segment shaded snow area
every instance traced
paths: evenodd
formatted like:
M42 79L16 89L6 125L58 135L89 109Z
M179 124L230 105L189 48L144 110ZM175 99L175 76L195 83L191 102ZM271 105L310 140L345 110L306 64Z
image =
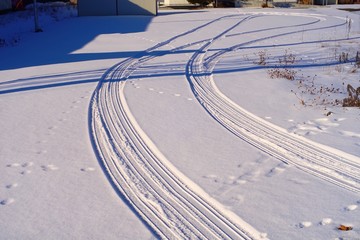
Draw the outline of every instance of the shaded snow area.
M289 240L321 239L360 239L360 107L342 107L348 102L359 98L360 82L360 14L329 8L287 9L212 9L185 11L160 10L159 16L76 17L76 9L69 5L41 5L39 20L43 32L34 33L31 7L23 12L0 15L0 235L1 239L263 239Z

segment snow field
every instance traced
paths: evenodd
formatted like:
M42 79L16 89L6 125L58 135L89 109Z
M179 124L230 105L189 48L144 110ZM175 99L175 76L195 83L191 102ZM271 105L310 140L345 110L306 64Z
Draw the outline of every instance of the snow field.
M144 24L149 19L126 17L122 19L137 21L143 27L120 27L110 23L121 22L122 18L76 19L57 24L58 29L45 36L59 39L59 29L72 29L74 35L78 27L93 23L92 33L62 49L58 48L53 59L39 53L37 61L31 64L25 49L39 41L38 36L30 38L17 48L4 48L0 50L8 56L7 62L1 61L0 103L3 119L1 145L5 147L0 156L2 165L0 199L2 215L0 233L10 239L20 239L25 236L43 239L50 237L61 238L117 238L140 239L153 238L157 235L168 236L237 238L237 234L246 239L355 239L359 234L359 195L299 170L291 164L287 164L245 142L216 121L219 115L207 110L210 105L196 94L186 76L189 66L201 71L192 73L196 78L203 75L203 69L212 74L210 89L204 94L214 94L231 99L233 106L240 106L255 116L255 121L272 123L284 129L286 133L300 135L301 142L320 142L336 160L350 159L354 167L358 166L358 109L345 110L338 107L302 106L292 92L297 85L284 79L269 79L265 71L254 63L259 49L265 48L272 57L273 65L288 47L301 58L303 74L319 74L319 83L341 76L348 83L357 84L356 74L351 74L351 64L341 65L341 69L331 68L328 60L333 53L321 50L332 49L346 34L342 24L348 14L333 9L272 11L219 9L215 11L193 12L166 12ZM355 20L347 46L338 50L355 49L358 42L356 17L351 18ZM91 127L91 140L101 152L96 160L88 135L88 120ZM342 168L338 168L339 176L328 174L332 178L347 178L356 182L356 176L345 176ZM128 169L144 174L147 183L137 181ZM341 224L353 226L353 231L341 232L336 229ZM267 32L260 29L272 27L277 38L268 38ZM250 42L245 48L228 48L244 41ZM102 83L96 89L96 81L108 69ZM119 171L130 186L125 188L119 178ZM246 16L254 17L228 29ZM130 64L114 68L110 67L123 61ZM329 165L317 169L321 173L327 173ZM209 207L202 208L196 203L199 199ZM22 55L24 60L17 62L10 60ZM146 184L155 189L146 193ZM102 25L95 22L107 25L107 30L102 33ZM155 213L159 218L149 217L148 212ZM139 205L132 199L140 199L144 205ZM314 64L314 69L307 68L305 64ZM283 45L277 50L268 46ZM307 27L320 26L308 32ZM125 195L125 204L118 198ZM181 203L176 199L188 199ZM157 233L149 231L148 225Z

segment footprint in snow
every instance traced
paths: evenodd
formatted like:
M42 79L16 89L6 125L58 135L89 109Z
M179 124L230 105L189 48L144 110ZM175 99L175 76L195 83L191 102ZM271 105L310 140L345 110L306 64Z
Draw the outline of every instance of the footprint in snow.
M306 180L293 178L294 179L290 179L290 181L298 185L305 185L309 183L310 182Z
M320 223L320 225L324 226L327 225L331 224L332 223L332 219L330 218L323 218Z
M54 130L58 128L59 127L55 125L53 126L48 127L49 130Z
M95 171L95 168L89 167L85 167L87 168L81 168L80 170L84 172L90 172Z
M347 131L339 131L340 134L346 137L356 138L360 138L360 134L358 133Z
M36 153L40 155L43 154L47 153L47 150L40 150L36 152Z
M356 205L350 205L344 208L346 209L344 210L348 211L352 211L356 209L357 209L358 206Z
M272 176L280 174L284 172L285 171L285 167L284 164L279 164L279 165L271 169L266 175L268 177L272 177Z
M330 121L329 118L319 118L314 120L316 121L314 122L320 123L328 127L336 127L340 125L339 123L335 123Z
M33 165L35 164L32 162L27 162L21 165L23 168L34 166Z
M54 165L50 164L51 165L45 165L41 166L42 170L48 172L49 171L53 171L58 170L58 167Z
M21 171L20 174L23 175L27 175L31 173L33 171L29 170L23 170L25 171Z
M211 180L215 182L219 182L219 179L217 175L211 174L209 175L207 175L203 176L203 178Z
M12 183L14 184L9 184L5 186L7 187L5 188L10 189L18 187L18 183Z
M303 221L305 222L302 222L298 224L297 225L298 228L307 228L313 225L312 224L312 223L308 221Z
M8 198L8 199L1 200L0 203L2 205L9 205L15 202L16 201L12 198Z
M18 163L13 163L11 164L5 165L10 168L20 167L22 165Z
M239 204L241 204L245 201L245 197L242 195L237 195L233 197L230 199Z

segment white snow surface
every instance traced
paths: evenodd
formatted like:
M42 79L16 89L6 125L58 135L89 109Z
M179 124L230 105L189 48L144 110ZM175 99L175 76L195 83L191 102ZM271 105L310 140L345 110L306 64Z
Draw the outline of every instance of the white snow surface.
M69 6L53 6L41 5L40 18L41 33L33 33L32 10L0 16L0 239L149 239L164 238L299 239L360 239L360 108L341 107L336 101L348 97L347 86L360 87L360 69L355 62L356 51L360 51L360 15L334 8L284 9L213 9L182 11L161 10L158 16L76 17L76 10ZM269 71L277 68L294 70L295 79L270 78ZM340 224L353 227L350 231L338 231ZM347 61L339 61L344 52ZM265 60L260 64L261 55Z

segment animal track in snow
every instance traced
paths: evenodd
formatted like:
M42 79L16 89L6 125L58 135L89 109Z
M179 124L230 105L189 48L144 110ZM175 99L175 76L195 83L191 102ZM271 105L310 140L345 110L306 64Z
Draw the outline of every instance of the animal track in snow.
M311 121L307 121L296 125L296 126L289 128L289 132L292 132L302 136L311 135L315 135L320 133L327 132L329 128L339 126L340 124L336 122L332 122L327 118L321 118Z
M20 174L23 175L27 175L31 173L33 171L29 170L23 170L25 171L21 171Z
M47 153L47 150L40 150L36 152L36 153L40 155L40 154L44 154Z
M298 185L305 185L309 183L310 182L306 180L293 178L294 179L290 179L290 181Z
M6 165L6 166L10 168L19 167L22 165L18 163L14 163Z
M206 175L202 177L213 181L217 183L218 181L219 183L219 179L220 180L218 176L213 174L208 174L210 175Z
M58 126L55 125L53 126L48 127L49 130L53 130L58 129Z
M286 168L286 167L284 163L282 163L277 166L271 169L266 175L268 177L272 177L272 176L280 174L284 172Z
M58 167L52 164L48 165L45 165L41 166L42 170L45 171L53 171L58 170Z
M348 211L352 211L356 209L357 209L358 206L356 205L350 205L344 208L346 209L344 210Z
M322 226L327 225L328 225L332 223L332 219L330 218L323 218L320 223L320 225L324 225Z
M308 221L304 221L302 222L298 224L297 223L297 227L302 228L307 228L313 225L312 224L312 223Z
M18 187L18 183L12 183L14 184L9 184L5 186L7 187L5 188L10 189Z
M236 202L236 203L240 204L244 202L245 198L243 195L237 195L233 197L230 199Z
M89 167L85 167L87 168L81 168L80 170L84 172L90 172L95 171L95 168Z
M360 138L360 133L358 133L347 131L339 131L340 134L347 137Z
M8 199L1 200L0 203L2 205L9 205L13 203L14 202L16 201L12 198L8 198Z
M23 168L34 166L33 165L35 164L32 162L27 162L21 165Z

